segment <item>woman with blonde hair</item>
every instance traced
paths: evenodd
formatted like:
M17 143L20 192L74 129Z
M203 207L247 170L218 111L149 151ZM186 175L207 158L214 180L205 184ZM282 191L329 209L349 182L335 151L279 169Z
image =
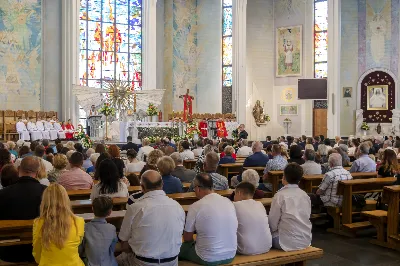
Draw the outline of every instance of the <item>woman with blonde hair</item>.
M74 215L71 209L71 204L65 188L58 184L51 184L43 193L40 209L40 214L39 218L35 219L33 226L33 255L39 266L46 265L59 266L63 265L76 266L85 266L79 256L78 249L84 235L84 219Z
M164 153L160 150L156 149L150 152L146 161L146 164L141 171L140 174L141 176L145 171L149 170L153 170L158 171L157 164L158 159L159 159L164 156Z
M40 166L39 169L37 176L38 181L43 185L47 186L51 185L50 184L48 177L47 171L42 159L41 158L37 158L37 160Z
M48 174L48 180L51 182L57 182L58 178L64 173L67 171L66 169L69 164L67 157L63 154L57 154L54 156L53 163L53 170L51 170Z
M75 150L75 143L72 141L68 141L65 146L66 147L70 150L76 151Z

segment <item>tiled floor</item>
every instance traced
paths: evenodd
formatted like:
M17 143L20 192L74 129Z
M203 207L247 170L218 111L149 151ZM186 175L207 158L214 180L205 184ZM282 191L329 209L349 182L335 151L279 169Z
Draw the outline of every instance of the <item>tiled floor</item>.
M350 238L330 233L327 233L325 229L314 227L313 230L313 237L312 246L318 247L324 249L324 256L320 259L308 261L306 266L333 266L337 265L344 266L357 266L361 265L386 266L400 266L400 253L394 250L381 247L374 245L368 242L372 239L371 234L374 235L374 230L366 232L368 236L354 238Z

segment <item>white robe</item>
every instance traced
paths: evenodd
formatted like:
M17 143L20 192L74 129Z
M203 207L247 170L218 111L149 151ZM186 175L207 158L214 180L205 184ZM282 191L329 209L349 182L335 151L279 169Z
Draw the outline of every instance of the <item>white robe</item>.
M30 135L27 129L25 124L22 122L17 122L16 127L16 129L19 134L19 139L21 139L25 141L25 140L29 141L30 139Z
M38 131L38 130L35 123L31 122L28 122L27 127L28 130L31 135L31 139L32 141L44 139L43 138L42 132Z
M53 126L54 126L54 128L57 132L59 138L61 139L65 139L66 137L65 133L61 126L58 122L55 122Z
M36 124L37 129L42 132L43 139L50 139L50 134L48 130L45 130L45 128L43 122L44 121L37 121Z
M49 131L50 135L50 140L54 140L57 139L58 135L57 134L57 130L55 130L53 124L50 122L45 121L44 124L46 130Z

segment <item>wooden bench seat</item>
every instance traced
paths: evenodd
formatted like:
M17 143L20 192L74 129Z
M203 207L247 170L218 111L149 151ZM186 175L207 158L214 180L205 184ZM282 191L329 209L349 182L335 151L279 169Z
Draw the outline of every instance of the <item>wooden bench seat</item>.
M246 255L236 255L232 263L224 265L244 265L248 266L271 265L283 265L293 263L296 265L306 265L306 261L309 260L320 258L323 256L323 250L318 248L312 247L308 247L307 249L296 251L284 252L286 251L271 249L268 253L257 255L248 256ZM194 263L186 261L179 261L179 266L190 266L199 265Z

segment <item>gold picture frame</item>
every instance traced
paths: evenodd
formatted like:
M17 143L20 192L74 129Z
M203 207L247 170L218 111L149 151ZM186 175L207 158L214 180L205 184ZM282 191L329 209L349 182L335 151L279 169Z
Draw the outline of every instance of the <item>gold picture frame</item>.
M388 85L371 85L367 87L367 110L388 110L389 103L388 94Z

